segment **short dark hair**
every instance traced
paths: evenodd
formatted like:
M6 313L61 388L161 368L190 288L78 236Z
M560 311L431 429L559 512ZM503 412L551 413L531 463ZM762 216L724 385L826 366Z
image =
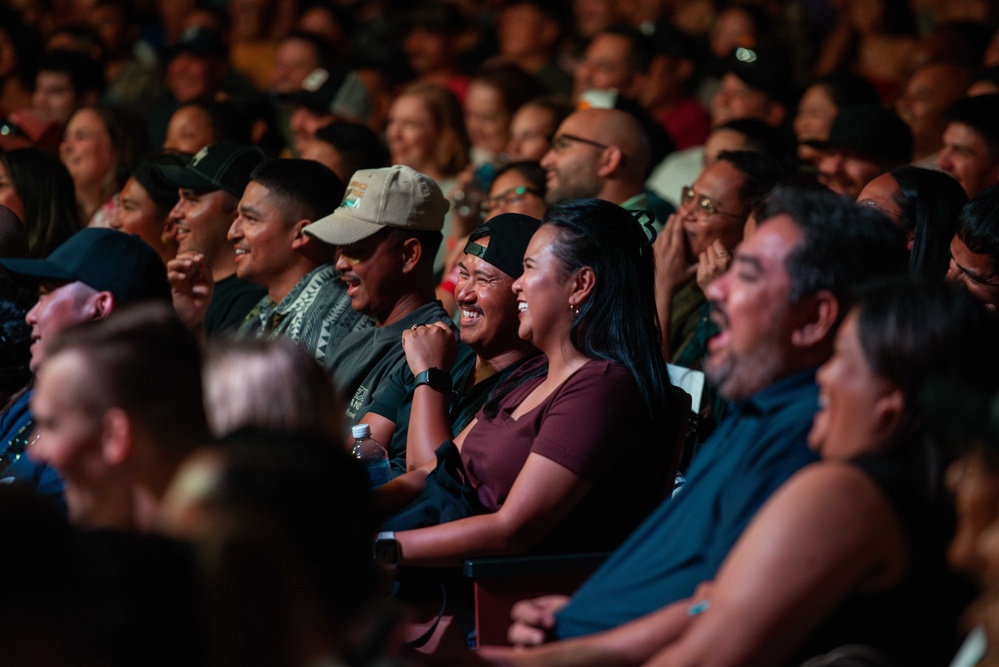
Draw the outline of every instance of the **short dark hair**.
M778 160L783 170L790 171L797 167L796 144L787 133L759 119L753 118L738 118L712 128L711 132L726 129L739 133L745 137L746 143L744 150L764 153Z
M482 66L473 74L471 81L485 84L490 86L498 92L505 111L511 116L524 104L531 100L544 94L546 90L545 86L534 76L515 63L499 61L501 62L488 62Z
M980 133L986 144L993 162L999 161L999 123L995 122L999 114L999 94L990 94L973 97L966 97L959 100L950 107L945 114L945 121L949 123L961 123Z
M86 322L60 332L47 347L50 359L63 352L79 352L86 361L89 384L95 389L79 399L96 412L119 407L133 417L162 453L179 460L185 453L207 442L208 430L202 395L201 372L201 354L198 343L170 305L154 302L145 302L117 310L105 319Z
M958 215L957 230L956 235L968 248L972 253L988 255L992 261L994 266L999 267L999 185L994 185L985 189L978 195L967 202Z
M753 151L721 151L718 156L718 160L728 162L743 174L744 180L738 191L738 196L744 211L748 214L758 201L773 189L781 180L786 175L786 171L777 159L767 154Z
M908 259L904 233L901 228L875 209L856 205L829 191L802 191L779 185L771 194L762 210L764 216L760 225L776 216L787 215L802 231L803 238L796 248L790 252L784 265L791 279L790 299L792 303L826 289L835 296L840 306L840 318L844 316L856 298L857 291L863 284L877 279L905 275Z
M54 49L44 53L38 64L38 72L56 72L68 75L70 84L78 98L90 93L102 94L105 87L105 80L103 68L98 61L82 53L61 49Z
M389 153L377 135L364 124L338 120L319 129L316 133L316 139L332 145L337 151L345 168L343 173L352 174L359 170L382 168L389 165Z
M441 231L423 230L414 230L394 228L385 228L389 231L389 236L396 243L401 244L404 240L412 238L417 240L420 244L422 250L420 264L432 267L434 261L438 251L443 241L443 235Z
M533 161L526 160L507 163L495 171L492 181L494 182L502 175L511 171L516 172L524 177L530 185L543 195L546 191L546 176L547 172L541 167L539 162Z
M262 161L251 173L249 181L255 181L283 199L288 217L298 220L305 219L313 221L332 213L341 202L345 190L344 185L336 175L327 167L313 160L282 158Z

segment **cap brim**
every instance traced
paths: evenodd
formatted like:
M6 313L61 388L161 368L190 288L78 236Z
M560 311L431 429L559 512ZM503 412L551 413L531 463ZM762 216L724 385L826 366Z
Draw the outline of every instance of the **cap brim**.
M205 192L223 189L207 178L183 166L169 165L159 165L152 170L153 176L158 179L166 186Z
M0 259L0 264L15 278L28 278L40 280L49 280L72 281L76 278L60 267L45 259Z
M319 240L332 245L349 245L360 241L380 231L388 226L374 223L358 219L346 213L346 209L340 207L331 214L312 223L304 228L305 233Z

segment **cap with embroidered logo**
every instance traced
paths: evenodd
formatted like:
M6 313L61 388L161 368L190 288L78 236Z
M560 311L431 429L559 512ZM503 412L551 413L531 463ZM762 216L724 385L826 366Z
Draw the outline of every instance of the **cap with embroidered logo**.
M406 166L396 165L392 167L357 171L351 178L343 201L333 213L312 223L304 228L305 233L329 244L344 245L355 243L387 227L417 231L441 231L449 205L437 184L429 177Z
M232 141L224 141L206 146L196 153L186 165L182 166L165 165L156 167L153 172L161 181L173 187L204 193L219 190L223 190L238 198L242 195L253 169L264 160L265 156L262 150L254 146L249 146Z

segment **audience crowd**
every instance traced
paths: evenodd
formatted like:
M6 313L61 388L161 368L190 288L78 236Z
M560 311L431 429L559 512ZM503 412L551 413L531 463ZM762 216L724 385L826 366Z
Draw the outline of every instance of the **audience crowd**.
M985 0L14 0L0 7L0 521L8 579L0 596L4 665L326 665L999 666L999 100L999 6ZM503 593L476 580L498 571L527 575Z

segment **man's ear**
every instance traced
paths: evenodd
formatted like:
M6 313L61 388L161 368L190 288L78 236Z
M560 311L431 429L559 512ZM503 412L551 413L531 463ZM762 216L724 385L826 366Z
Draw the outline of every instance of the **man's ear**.
M617 146L610 146L603 150L598 160L596 172L601 178L606 178L617 170L622 166L624 159L624 152Z
M573 281L573 290L570 295L569 302L571 306L578 307L585 299L589 297L595 285L596 279L592 268L585 266L576 272L574 276L569 279Z
M411 237L405 239L400 246L400 251L403 263L402 268L403 273L410 273L417 267L423 255L422 243L416 238Z
M121 408L110 408L105 413L102 420L102 455L106 463L110 465L121 465L127 460L134 442L134 428L131 418Z
M304 219L296 222L293 227L294 236L292 242L292 248L297 250L304 247L311 242L312 238L304 233L304 229L307 225L312 224L310 220Z
M835 331L839 316L840 308L838 301L834 295L829 290L821 290L815 294L802 300L791 308L799 312L798 319L792 332L792 342L796 347L803 348L813 347L831 339Z
M116 302L113 294L107 291L103 291L95 295L91 302L92 311L91 318L95 320L107 318L114 309Z

